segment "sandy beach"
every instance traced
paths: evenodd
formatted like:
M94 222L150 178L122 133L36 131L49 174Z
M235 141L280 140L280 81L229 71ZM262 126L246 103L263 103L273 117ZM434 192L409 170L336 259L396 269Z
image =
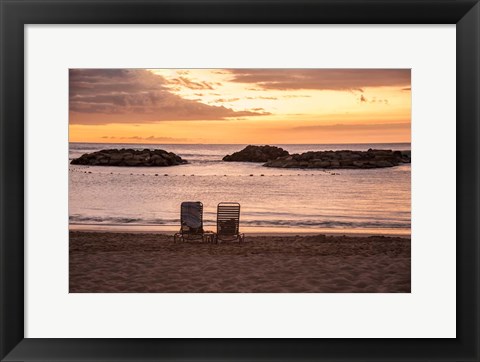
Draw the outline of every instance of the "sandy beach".
M335 293L339 292L350 293L409 293L411 289L411 250L409 237L304 235L246 235L246 243L233 243L211 244L195 242L174 243L172 235L153 233L127 233L70 231L69 266L70 270L69 293L164 293L198 293L205 292L222 293L249 292L260 293Z

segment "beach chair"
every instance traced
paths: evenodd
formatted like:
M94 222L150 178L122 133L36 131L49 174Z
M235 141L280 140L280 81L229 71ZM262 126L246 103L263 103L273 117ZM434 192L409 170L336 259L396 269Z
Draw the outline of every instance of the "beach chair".
M239 232L240 207L240 203L224 202L220 202L217 207L217 232L215 238L215 242L224 241L233 241L237 240L240 242L244 242L244 234Z
M203 225L203 204L200 202L182 202L181 206L180 215L180 219L181 227L179 232L174 235L174 242L199 239L203 239L204 232Z

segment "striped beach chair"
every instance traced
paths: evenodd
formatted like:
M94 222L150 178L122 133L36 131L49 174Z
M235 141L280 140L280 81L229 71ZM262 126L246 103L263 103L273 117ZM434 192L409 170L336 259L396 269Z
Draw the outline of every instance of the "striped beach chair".
M222 202L217 205L217 230L215 240L218 244L219 241L233 241L237 240L240 242L244 242L244 234L239 232L240 210L240 204L235 202Z

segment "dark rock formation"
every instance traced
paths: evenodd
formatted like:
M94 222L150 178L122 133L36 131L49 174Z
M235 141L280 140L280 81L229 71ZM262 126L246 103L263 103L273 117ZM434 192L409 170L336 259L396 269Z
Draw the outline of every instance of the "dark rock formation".
M281 148L278 147L265 145L266 146L256 146L250 145L240 151L232 154L233 155L228 155L223 158L223 161L236 162L265 162L277 159L276 158L289 155L289 153Z
M411 163L411 151L374 150L370 149L367 151L350 151L346 150L338 151L327 151L315 152L311 151L300 154L295 154L277 158L266 163L264 166L268 167L289 168L307 168L342 169L363 169L392 167L404 163Z
M158 149L154 150L144 149L145 150L122 149L107 149L91 153L87 153L78 158L72 160L70 164L98 166L112 166L141 167L162 167L178 165L188 163L179 156L173 153Z

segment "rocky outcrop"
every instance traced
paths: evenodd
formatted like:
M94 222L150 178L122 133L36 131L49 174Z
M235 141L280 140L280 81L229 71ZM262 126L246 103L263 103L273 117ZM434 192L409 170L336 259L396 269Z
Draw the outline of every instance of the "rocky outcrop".
M164 167L184 164L188 162L174 153L159 149L152 150L146 149L142 150L124 149L107 149L91 153L87 153L78 158L72 160L70 164L79 165L104 166L146 167Z
M256 146L250 145L240 151L232 154L233 155L228 155L223 158L223 161L234 162L265 162L277 159L279 157L287 156L290 154L285 150L275 146Z
M370 149L367 151L350 151L346 150L338 151L328 151L314 152L312 151L300 154L295 154L277 158L266 163L264 166L268 167L289 168L302 168L341 169L365 169L391 167L404 163L411 163L411 151L374 150Z

